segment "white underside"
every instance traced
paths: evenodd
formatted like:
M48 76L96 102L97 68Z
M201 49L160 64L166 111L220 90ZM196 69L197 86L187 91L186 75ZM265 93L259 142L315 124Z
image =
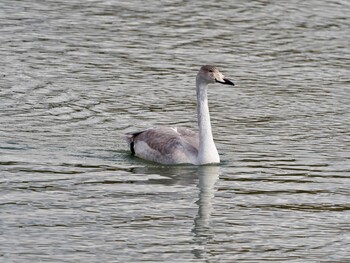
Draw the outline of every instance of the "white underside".
M141 141L139 142L138 142L134 145L135 155L136 156L143 159L160 163L165 164L183 164L187 163L197 165L199 164L197 156L194 155L187 151L182 147L176 147L178 148L173 150L171 154L163 154L157 151L152 148L146 143L142 141Z

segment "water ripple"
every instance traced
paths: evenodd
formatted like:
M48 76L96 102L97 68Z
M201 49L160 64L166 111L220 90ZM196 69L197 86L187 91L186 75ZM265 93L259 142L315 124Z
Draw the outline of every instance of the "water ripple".
M0 4L0 53L2 58L0 80L0 203L1 211L0 262L136 262L231 262L235 261L344 262L349 259L349 202L350 142L348 134L350 129L349 72L349 5L347 1L231 1L207 2L162 0L156 5L141 5L137 2L58 0L37 2L4 0ZM197 167L185 165L173 167L161 166L132 157L120 135L127 131L160 125L179 125L196 130L195 74L200 66L207 63L217 64L224 74L235 82L236 87L212 86L209 90L209 103L214 137L223 162L219 166Z

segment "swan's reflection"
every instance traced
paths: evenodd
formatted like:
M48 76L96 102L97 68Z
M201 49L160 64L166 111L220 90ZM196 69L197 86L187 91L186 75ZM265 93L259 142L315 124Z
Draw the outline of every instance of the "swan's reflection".
M212 210L212 206L211 202L214 195L215 190L214 186L219 176L219 166L203 166L198 168L199 182L199 198L197 202L198 206L198 212L195 218L193 231L194 235L194 242L198 247L192 251L197 258L201 258L205 257L206 251L205 246L207 242L213 238L213 234L210 225L210 218Z

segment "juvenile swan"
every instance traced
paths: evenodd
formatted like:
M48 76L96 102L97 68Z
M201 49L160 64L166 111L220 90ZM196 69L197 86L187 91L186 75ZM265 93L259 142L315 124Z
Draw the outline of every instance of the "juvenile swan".
M234 86L234 83L224 77L215 66L207 65L203 65L199 71L196 78L197 113L199 133L194 132L186 128L176 127L158 127L136 132L126 133L125 137L130 147L132 154L143 159L163 164L177 164L188 163L196 165L200 165L212 163L219 163L220 159L213 138L211 127L207 94L208 84L220 83Z

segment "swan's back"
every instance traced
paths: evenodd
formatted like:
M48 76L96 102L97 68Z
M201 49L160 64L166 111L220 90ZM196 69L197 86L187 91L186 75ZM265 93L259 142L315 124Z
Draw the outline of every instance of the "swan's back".
M153 161L164 164L170 164L189 163L196 164L198 153L199 141L197 133L185 128L159 127L157 128L153 128L142 131L130 133L126 133L126 138L130 146L130 151L136 156L151 161Z

